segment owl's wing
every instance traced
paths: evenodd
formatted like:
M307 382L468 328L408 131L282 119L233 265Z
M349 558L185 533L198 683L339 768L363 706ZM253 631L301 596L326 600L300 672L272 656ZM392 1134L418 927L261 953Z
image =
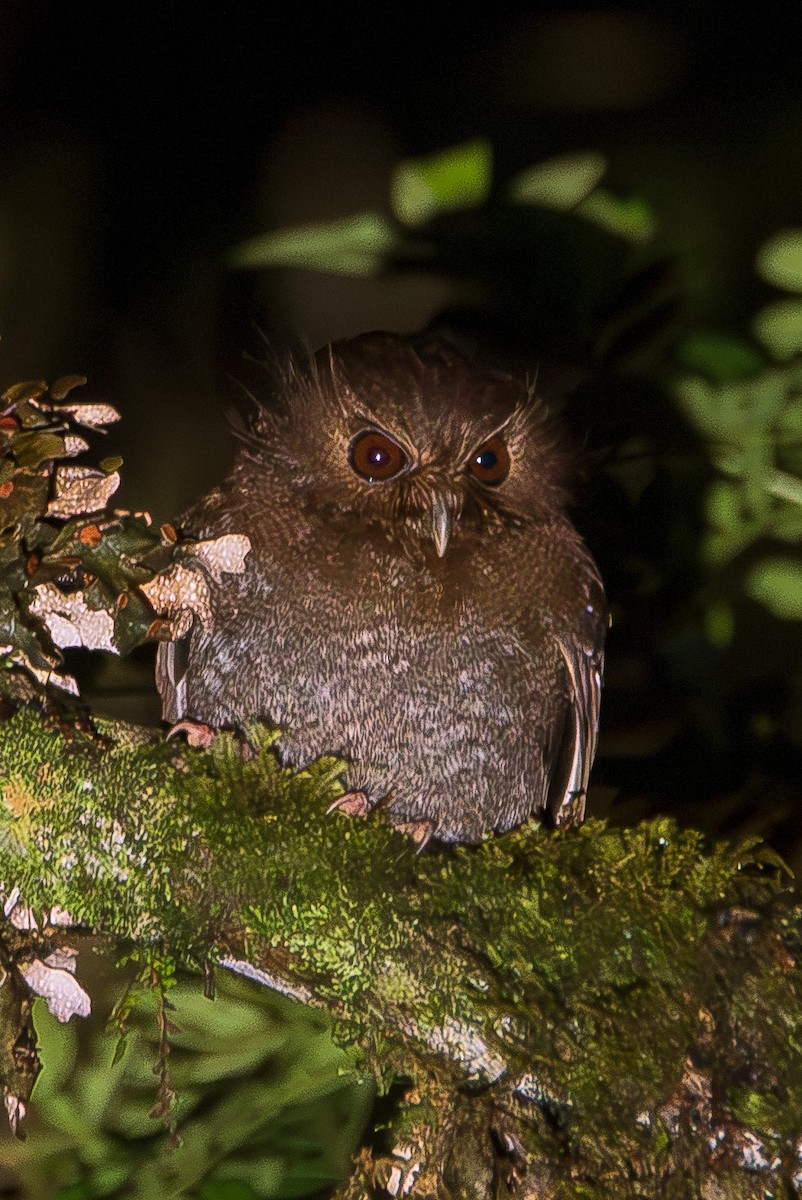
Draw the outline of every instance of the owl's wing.
M191 642L195 628L194 622L185 635L173 641L159 643L156 657L155 682L162 701L162 720L173 725L187 716L187 673L189 665ZM227 529L219 529L218 508L224 500L222 484L197 502L180 516L178 523L183 535L199 540L214 537ZM203 564L193 557L184 560L184 565L203 569Z
M162 720L174 724L182 719L186 714L186 673L188 664L190 632L183 637L171 642L161 642L157 648L156 667L156 685L162 700Z
M567 670L572 695L554 771L549 784L547 807L555 826L560 827L581 823L584 818L586 793L590 771L596 754L604 657L604 643L609 620L607 607L600 587L592 590L592 596L580 618L578 635L573 637L558 637L557 642Z

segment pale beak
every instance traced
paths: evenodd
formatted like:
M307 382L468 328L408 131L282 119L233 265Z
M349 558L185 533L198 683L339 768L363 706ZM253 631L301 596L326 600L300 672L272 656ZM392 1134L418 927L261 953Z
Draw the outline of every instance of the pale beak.
M450 538L452 527L452 518L450 510L443 496L435 492L432 505L432 535L436 551L441 558L444 554Z

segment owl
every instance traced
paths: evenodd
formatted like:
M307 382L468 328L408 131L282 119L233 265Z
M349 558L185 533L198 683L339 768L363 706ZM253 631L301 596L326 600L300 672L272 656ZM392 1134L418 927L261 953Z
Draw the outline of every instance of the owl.
M244 533L252 546L243 573L209 580L212 619L159 650L157 677L166 722L237 728L257 717L280 729L283 760L298 767L325 753L347 761L346 793L335 806L352 815L382 805L392 823L419 842L476 843L541 813L558 826L581 820L596 743L608 612L597 568L566 513L566 460L552 438L542 408L522 381L501 372L476 369L444 342L377 332L333 344L283 372L273 406L260 407L240 442L231 474L184 514L182 532L201 539Z

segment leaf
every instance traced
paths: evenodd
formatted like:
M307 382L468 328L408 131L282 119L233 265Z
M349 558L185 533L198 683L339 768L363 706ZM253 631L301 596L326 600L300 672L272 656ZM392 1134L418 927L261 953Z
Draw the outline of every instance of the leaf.
M249 1183L234 1179L225 1179L207 1183L202 1186L199 1193L199 1200L260 1200L260 1195Z
M799 396L794 395L791 403L787 404L779 416L777 421L776 430L779 442L796 443L802 443L802 403Z
M640 197L619 198L601 188L597 188L576 207L575 211L586 219L615 235L636 243L643 243L653 236L656 228L656 220L650 206Z
M688 337L679 349L678 360L685 369L700 373L715 381L724 382L743 378L757 373L765 365L762 356L749 344L731 335L714 333L700 333Z
M141 590L156 613L171 621L171 636L180 637L188 630L192 623L193 616L197 616L202 626L208 628L211 621L211 608L209 600L209 586L202 571L197 568L186 567L181 564L174 564L163 572L141 585ZM156 636L163 628L164 622L159 622L151 632L151 636Z
M776 234L761 246L756 257L756 272L763 280L775 286L791 291L802 292L802 229L789 229Z
M74 388L87 384L87 378L82 375L74 374L62 377L54 382L49 389L51 397L57 401L63 401Z
M10 405L33 398L38 398L47 392L47 384L43 381L29 381L15 384L2 393L1 399Z
M128 1043L127 1035L123 1034L118 1039L115 1048L111 1064L113 1069L122 1059L125 1053Z
M730 605L724 602L718 602L710 605L706 610L704 616L704 625L707 638L712 645L720 649L724 649L731 643L735 626L734 616Z
M281 230L257 236L239 244L231 254L230 266L242 269L266 267L296 267L345 275L368 276L378 273L397 244L397 238L388 221L377 213L367 212L344 219Z
M120 414L112 405L100 403L69 403L60 404L57 411L67 413L74 422L89 428L99 429L108 424L116 422L120 419Z
M761 866L769 867L776 871L779 875L783 875L791 879L795 878L794 872L776 850L760 841L752 853L752 861Z
M74 434L69 434L64 437L64 457L74 457L90 448L89 443L83 438Z
M753 568L746 580L746 589L749 594L777 617L787 620L802 620L802 563L797 559L776 557L765 560Z
M119 604L114 616L114 630L113 635L114 647L117 653L124 656L145 641L154 621L154 611L133 592L122 593L121 599L125 598L125 604Z
M0 531L17 522L25 515L39 516L43 515L47 504L49 485L46 477L21 470L15 473L12 479L0 485Z
M705 511L710 530L705 542L705 553L710 562L721 562L739 552L754 537L755 523L744 509L744 496L742 488L725 479L717 479L709 486L705 498Z
M490 192L492 177L492 147L485 139L474 139L425 158L405 160L394 171L391 186L390 199L393 212L400 221L411 226L421 225L440 213L476 207L484 203Z
M63 457L65 453L65 445L64 438L53 433L44 431L30 431L19 435L14 440L12 449L15 460L21 466L34 469L49 460Z
M770 530L772 535L777 538L793 542L802 542L802 507L794 504L784 503L771 513L770 522Z
M87 604L83 592L63 593L51 582L36 589L36 593L29 607L29 611L43 622L54 644L62 649L75 646L83 646L89 649L102 649L115 653L114 628L111 616L106 611L90 609Z
M223 573L242 574L245 569L245 560L251 550L250 538L242 534L226 534L214 539L197 542L190 551L191 557L199 559L206 567L216 582L220 582Z
M511 202L521 204L532 204L565 212L577 206L597 185L607 169L607 161L601 153L593 151L560 155L537 164L515 176L508 186L507 194Z
M26 964L21 965L19 969L26 982L34 993L44 998L51 1013L59 1022L66 1023L74 1014L85 1018L91 1011L90 997L74 977L74 970L61 965L61 959L52 953L44 962L37 958Z
M802 299L785 299L774 302L760 310L753 319L752 328L755 337L764 344L776 359L783 360L790 358L802 351Z
M48 515L59 517L71 517L102 510L119 486L121 476L116 472L106 474L91 467L71 466L57 467L55 478L55 496L48 506Z

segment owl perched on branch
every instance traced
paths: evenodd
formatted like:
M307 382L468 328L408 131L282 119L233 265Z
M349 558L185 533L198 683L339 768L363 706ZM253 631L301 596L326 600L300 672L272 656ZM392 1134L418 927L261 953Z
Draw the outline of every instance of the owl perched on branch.
M281 748L287 761L299 765L325 753L347 759L346 794L336 806L362 815L381 803L393 823L423 844L430 838L470 844L545 812L557 826L581 820L597 735L607 609L597 568L565 512L564 461L549 433L542 410L523 383L503 373L477 370L444 343L374 332L321 350L308 364L285 370L274 409L261 408L241 442L231 474L184 515L181 528L196 539L244 533L252 545L243 574L210 579L211 621L196 624L181 641L160 646L157 675L166 721L235 728L259 717L282 729Z

